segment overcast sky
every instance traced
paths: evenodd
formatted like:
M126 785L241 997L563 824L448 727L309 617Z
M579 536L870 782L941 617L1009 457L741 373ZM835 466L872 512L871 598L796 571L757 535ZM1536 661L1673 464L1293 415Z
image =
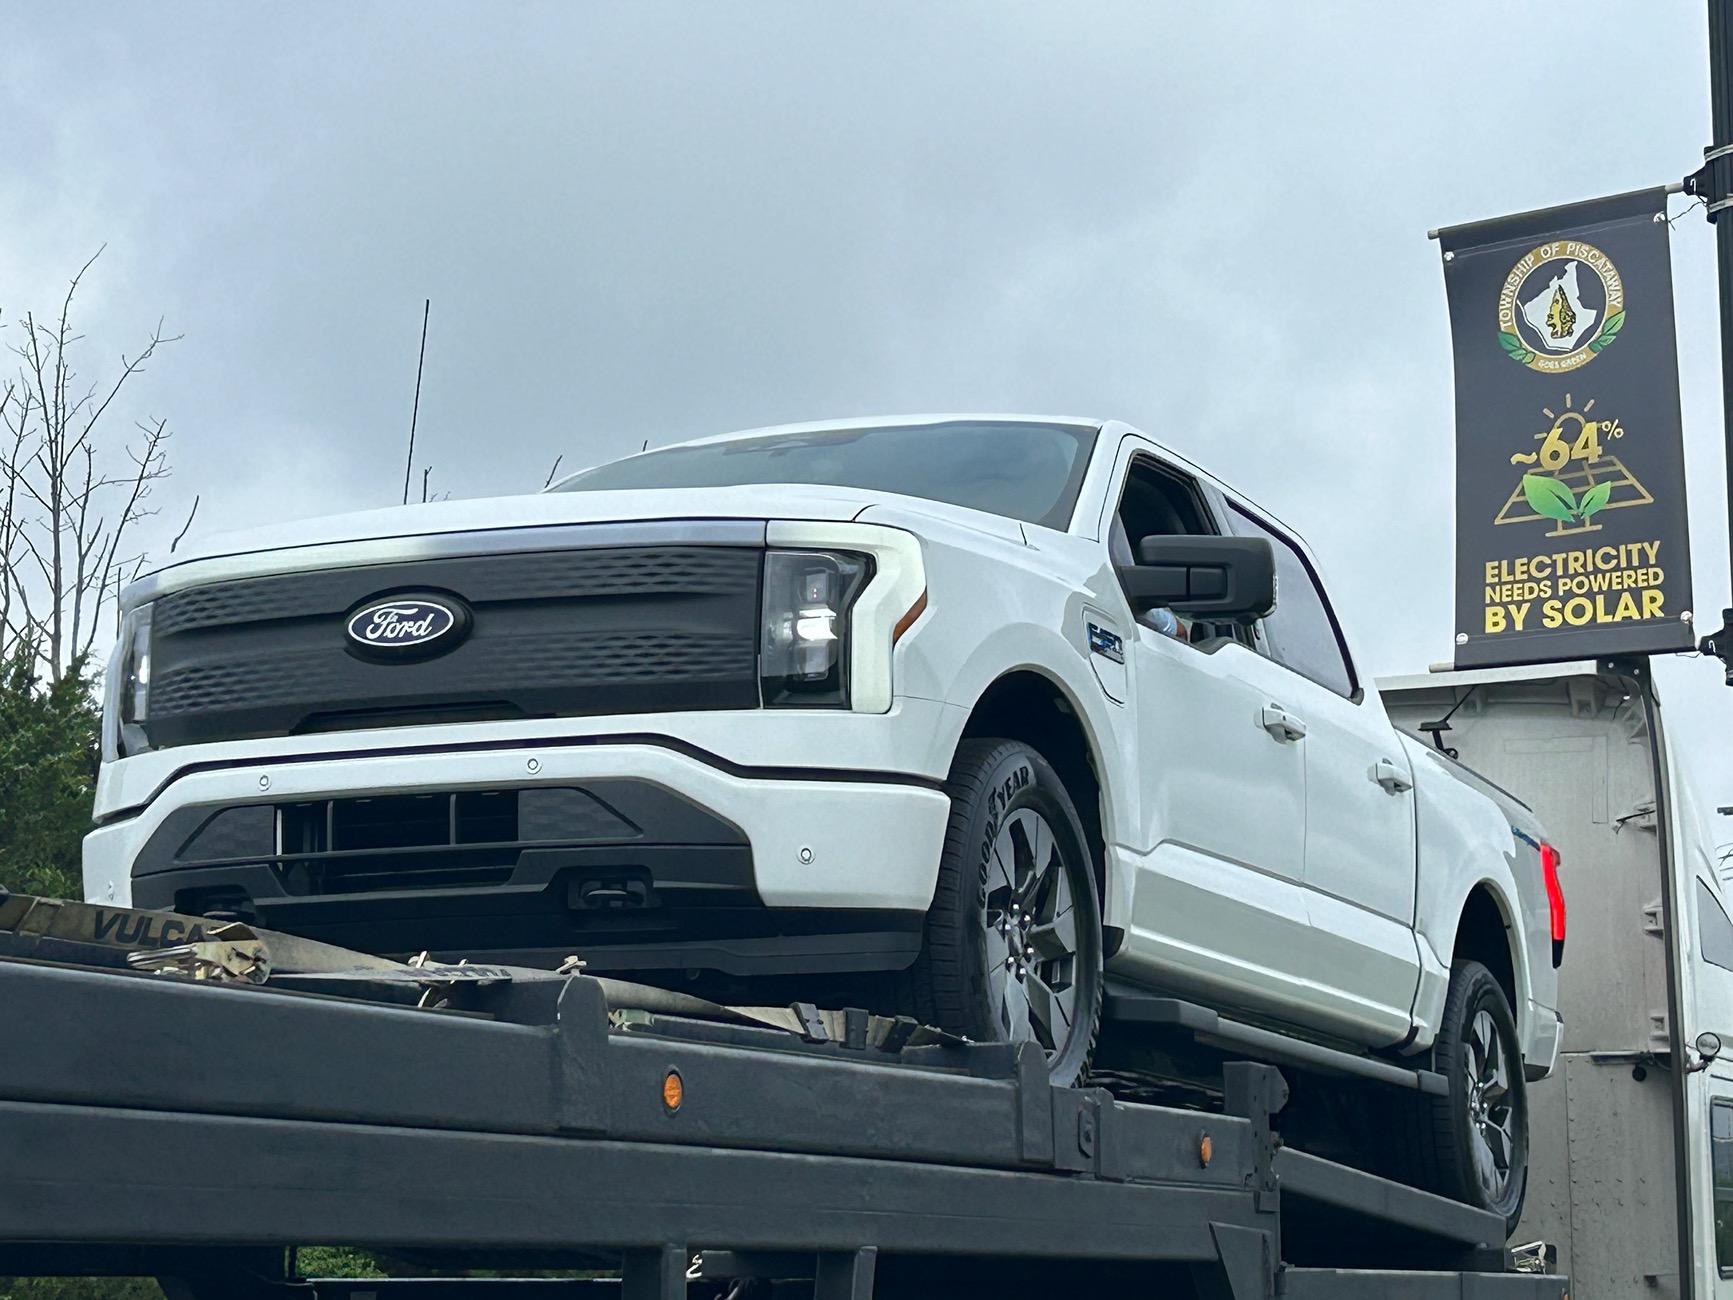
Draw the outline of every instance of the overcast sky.
M464 496L538 489L557 455L568 470L684 436L789 420L925 410L1018 410L1123 417L1275 508L1310 538L1375 673L1416 671L1451 654L1452 376L1442 278L1427 228L1679 179L1707 142L1706 24L1701 0L1543 5L952 3L27 4L0 0L0 310L43 309L104 242L79 313L94 374L162 317L186 338L159 357L124 413L170 418L175 476L158 494L165 525L202 493L201 527L386 504L398 500L423 298L433 299L417 454L436 491ZM1711 631L1728 594L1712 230L1696 211L1673 226L1698 621ZM1712 662L1689 658L1661 666L1667 713L1706 794L1733 802L1733 698Z

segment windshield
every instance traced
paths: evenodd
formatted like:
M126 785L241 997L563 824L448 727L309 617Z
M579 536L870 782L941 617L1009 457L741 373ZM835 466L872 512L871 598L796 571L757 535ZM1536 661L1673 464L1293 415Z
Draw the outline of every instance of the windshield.
M875 427L778 434L658 450L597 467L562 482L554 490L569 491L805 484L867 489L926 498L1058 529L1067 528L1095 437L1094 427L1055 424L958 420L931 424Z

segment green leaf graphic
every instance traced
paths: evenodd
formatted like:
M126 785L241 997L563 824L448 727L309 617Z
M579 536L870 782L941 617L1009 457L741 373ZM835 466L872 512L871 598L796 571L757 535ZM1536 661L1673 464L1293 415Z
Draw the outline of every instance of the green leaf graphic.
M1524 346L1518 335L1513 332L1500 332L1499 339L1500 344L1511 358L1521 364L1525 364L1533 358L1533 353Z
M1591 351L1597 353L1615 341L1625 322L1625 314L1622 310L1607 317L1600 332L1590 345Z
M1610 497L1613 485L1611 481L1604 481L1589 488L1584 492L1578 503L1578 512L1585 521L1606 506Z
M1575 517L1578 506L1575 496L1567 486L1559 481L1543 475L1525 474L1522 480L1522 489L1529 504L1537 513L1545 517L1568 523Z

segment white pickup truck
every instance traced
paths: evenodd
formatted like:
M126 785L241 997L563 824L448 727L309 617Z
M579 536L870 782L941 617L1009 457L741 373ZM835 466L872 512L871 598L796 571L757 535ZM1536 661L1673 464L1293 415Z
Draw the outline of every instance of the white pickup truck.
M582 954L594 969L678 980L868 978L905 1011L973 1037L1039 1040L1058 1076L1078 1077L1091 1058L1107 974L1340 1050L1426 1064L1449 1081L1448 1096L1412 1094L1403 1126L1416 1179L1516 1219L1527 1178L1524 1084L1552 1070L1560 1031L1556 994L1564 921L1555 853L1525 806L1396 730L1352 653L1305 546L1274 518L1124 423L1067 419L948 416L784 426L660 448L572 476L541 495L426 505L271 527L189 553L131 586L109 683L95 829L85 843L87 898L259 923L379 951L431 951L535 962Z

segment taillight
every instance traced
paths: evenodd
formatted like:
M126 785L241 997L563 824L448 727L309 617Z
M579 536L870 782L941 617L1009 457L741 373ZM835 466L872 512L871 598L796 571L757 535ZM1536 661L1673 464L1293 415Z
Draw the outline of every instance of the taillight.
M1566 905L1559 874L1561 856L1558 850L1550 844L1542 843L1539 847L1541 866L1548 901L1552 944L1553 964L1555 968L1561 965L1566 935Z

